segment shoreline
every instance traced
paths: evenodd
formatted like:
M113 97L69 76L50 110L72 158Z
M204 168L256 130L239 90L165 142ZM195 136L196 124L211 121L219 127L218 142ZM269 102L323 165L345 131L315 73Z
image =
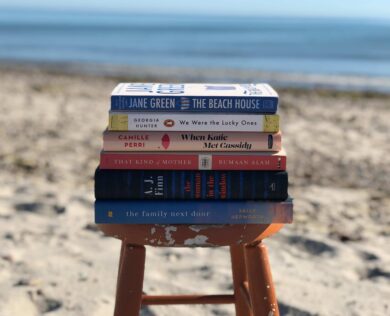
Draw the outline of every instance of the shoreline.
M239 83L248 82L267 82L279 89L316 90L327 90L345 92L376 93L390 95L390 77L359 76L355 75L333 75L301 73L289 73L271 72L258 70L238 69L206 68L147 66L116 65L110 64L80 63L38 62L24 62L4 61L0 60L0 71L41 71L49 73L69 75L101 76L112 79L134 81L149 81L154 82L158 81L187 82L235 82Z

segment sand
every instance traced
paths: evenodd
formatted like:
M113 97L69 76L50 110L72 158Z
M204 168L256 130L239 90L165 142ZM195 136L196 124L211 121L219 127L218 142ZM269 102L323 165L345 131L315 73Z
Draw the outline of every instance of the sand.
M120 241L102 236L93 223L93 172L98 163L102 132L106 125L110 92L119 79L100 76L63 74L45 70L0 68L0 316L70 315L83 316L112 315ZM265 241L269 249L273 274L282 315L390 315L390 98L386 94L316 90L298 90L280 89L283 141L288 154L288 168L290 176L290 193L295 199L295 220L278 234ZM190 249L148 248L144 291L149 294L188 293L228 293L232 291L230 264L227 248L212 249L200 248ZM234 315L234 308L230 305L145 307L141 315Z

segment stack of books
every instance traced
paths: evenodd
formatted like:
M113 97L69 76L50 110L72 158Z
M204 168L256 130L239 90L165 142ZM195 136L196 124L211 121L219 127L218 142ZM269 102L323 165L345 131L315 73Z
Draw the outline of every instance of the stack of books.
M288 176L286 170L286 154L282 147L278 110L278 94L267 84L189 84L121 83L112 92L108 128L103 134L103 148L100 159L100 165L95 172L95 223L132 224L228 224L292 222L292 201L288 197Z

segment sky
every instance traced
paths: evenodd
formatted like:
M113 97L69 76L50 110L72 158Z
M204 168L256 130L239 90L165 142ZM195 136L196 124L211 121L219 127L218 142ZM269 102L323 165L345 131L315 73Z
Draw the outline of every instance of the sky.
M38 0L33 1L29 0L0 0L0 8L37 9L51 9L62 10L103 11L169 13L237 15L250 15L287 16L330 17L369 18L390 19L390 0L325 0L321 1L311 0L274 0L270 1L250 0L166 0L141 0L137 1L121 0L68 0L64 1Z

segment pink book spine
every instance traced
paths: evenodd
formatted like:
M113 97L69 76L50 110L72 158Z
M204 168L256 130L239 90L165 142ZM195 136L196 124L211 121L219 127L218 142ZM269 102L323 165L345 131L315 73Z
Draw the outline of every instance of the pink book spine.
M135 153L107 152L101 152L100 169L131 169L154 170L246 170L286 170L286 157L284 152L278 153L272 155L267 153L263 154L200 154L196 153L182 154L178 153L166 154Z
M250 151L271 151L275 152L281 150L281 133L257 133L227 132L223 133L213 132L169 132L165 133L157 132L119 132L105 131L103 135L103 151L110 151L182 151L225 151L232 152L237 151L241 152Z

